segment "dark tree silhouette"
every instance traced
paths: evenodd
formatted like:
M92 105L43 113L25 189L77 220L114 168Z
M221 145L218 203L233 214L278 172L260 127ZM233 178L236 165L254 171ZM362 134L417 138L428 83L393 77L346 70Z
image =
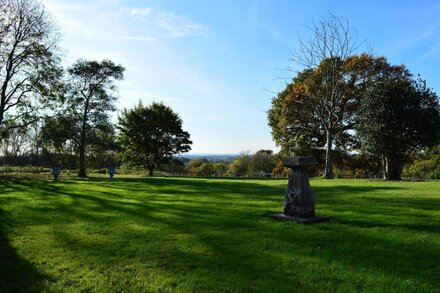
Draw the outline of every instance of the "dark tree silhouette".
M440 138L440 109L437 95L427 87L425 81L419 79L414 80L408 72L401 69L390 75L385 75L382 79L370 84L358 110L357 132L361 143L362 149L371 154L382 157L384 170L384 179L391 180L401 180L401 172L409 156L416 150L434 145Z
M152 176L155 168L162 162L169 159L175 154L191 151L191 142L189 133L182 129L182 118L169 107L161 103L153 103L149 106L145 106L140 102L137 106L132 109L125 109L119 119L118 125L119 133L119 139L123 152L124 159L134 165L140 165L147 168L149 176Z
M114 103L117 98L117 89L114 83L115 80L121 80L123 77L124 67L115 64L109 60L104 60L100 62L94 61L78 60L72 67L68 69L69 76L67 81L65 99L67 112L69 112L78 130L78 135L76 142L78 148L79 160L79 177L86 177L86 154L87 148L97 136L98 132L109 132L112 126L109 120L109 112L115 111Z
M58 65L59 60L57 44L58 38L57 30L41 3L30 0L0 0L0 128L0 132L6 133L11 129L27 126L35 121L35 114L42 103L35 103L43 98L49 99L52 95L52 89L62 72Z

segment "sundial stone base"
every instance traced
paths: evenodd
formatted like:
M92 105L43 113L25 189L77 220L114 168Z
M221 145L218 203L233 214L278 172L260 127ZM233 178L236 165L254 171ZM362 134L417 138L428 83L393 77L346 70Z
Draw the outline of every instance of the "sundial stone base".
M109 180L111 181L115 180L114 178L114 174L116 174L116 166L114 165L108 165L107 168L107 172L109 175Z
M308 224L324 222L330 221L330 219L329 217L325 217L317 216L307 218L293 217L282 214L269 214L268 216L271 218L281 221L294 221L301 224Z
M61 166L57 164L57 165L52 166L52 170L53 180L55 182L59 181L59 176L61 173Z
M287 190L285 194L283 212L282 214L270 214L269 217L279 220L286 221L290 220L299 223L316 223L329 221L329 218L325 217L320 217L315 215L315 205L313 193L312 193L309 181L309 177L304 168L315 164L313 157L299 156L301 157L296 157L284 158L282 161L284 166L292 169L292 173L289 177Z

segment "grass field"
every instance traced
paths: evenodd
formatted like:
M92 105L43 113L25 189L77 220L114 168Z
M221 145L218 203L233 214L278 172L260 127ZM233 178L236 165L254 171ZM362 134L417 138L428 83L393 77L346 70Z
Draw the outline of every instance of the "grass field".
M317 214L332 217L332 222L310 225L301 225L290 222L280 222L264 217L266 213L280 211L287 180L245 180L166 178L120 178L112 183L104 179L56 181L0 181L0 292L59 291L194 292L283 292L372 292L438 292L440 285L440 182L388 182L361 180L330 180L315 179L311 181L317 204Z

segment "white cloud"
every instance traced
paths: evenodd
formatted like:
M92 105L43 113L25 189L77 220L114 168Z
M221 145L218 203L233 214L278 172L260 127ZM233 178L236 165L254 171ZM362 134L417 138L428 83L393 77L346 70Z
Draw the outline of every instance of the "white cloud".
M209 28L203 24L177 13L153 8L126 6L122 0L73 1L69 0L43 0L48 10L57 20L63 36L60 45L68 50L65 60L66 67L79 58L100 60L106 57L126 67L124 82L118 82L120 98L116 105L119 110L135 105L141 99L147 104L155 100L164 101L180 114L184 122L184 129L190 132L194 143L193 152L239 152L243 147L252 149L269 148L257 137L250 133L262 126L244 118L257 116L244 101L244 96L254 96L247 91L231 86L222 79L222 75L205 70L211 67L210 60L196 49L189 50L186 46L192 42L181 42L184 37L204 37L209 41L206 35ZM241 133L231 138L231 128ZM214 133L215 137L206 136ZM266 124L264 117L261 123Z
M152 42L156 41L156 39L152 37L137 36L127 35L123 35L121 36L123 39L130 40L144 42Z
M154 10L148 7L138 8L125 9L122 13L128 14L132 19L143 22L147 27L154 27L163 35L173 38L181 38L191 36L203 35L208 29L207 27L182 15L177 14L173 12Z
M133 16L146 16L151 14L152 13L152 9L147 7L145 8L132 8L130 11L130 15Z
M156 15L156 24L171 37L178 38L199 35L203 35L208 29L203 25L183 16L175 14L172 12L158 12Z

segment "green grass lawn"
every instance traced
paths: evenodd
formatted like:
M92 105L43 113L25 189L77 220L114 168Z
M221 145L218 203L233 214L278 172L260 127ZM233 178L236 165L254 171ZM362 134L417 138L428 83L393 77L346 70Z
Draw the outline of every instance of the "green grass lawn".
M309 225L275 221L264 216L270 212L280 212L287 180L245 180L166 178L120 178L112 183L104 179L57 181L0 181L0 292L56 291L201 292L253 292L322 292L326 291L361 292L434 292L440 289L440 182L388 182L361 180L331 180L313 179L311 183L316 199L317 214L334 218L331 222Z

